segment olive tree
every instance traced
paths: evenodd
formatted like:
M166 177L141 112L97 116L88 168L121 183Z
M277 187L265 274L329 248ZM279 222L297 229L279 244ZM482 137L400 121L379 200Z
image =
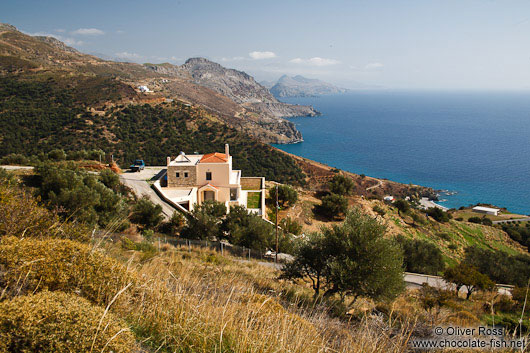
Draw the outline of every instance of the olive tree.
M456 296L462 287L466 287L467 291L466 295L466 299L469 299L473 292L480 290L491 290L495 285L487 275L481 273L473 266L463 263L459 263L459 264L446 270L443 277L446 281L455 284Z
M383 237L387 228L371 216L366 215L355 209L347 214L345 221L339 225L335 225L330 228L323 228L321 234L314 234L309 236L299 244L295 251L294 260L283 268L282 277L291 279L310 278L316 297L324 287L324 296L339 295L342 300L349 296L353 302L359 297L367 297L377 300L391 299L398 295L404 288L403 277L403 256L400 248L393 242Z
M269 193L272 203L276 203L276 197L278 198L278 202L281 207L291 207L297 202L298 198L298 194L296 190L292 187L287 185L277 185L279 186L271 188Z

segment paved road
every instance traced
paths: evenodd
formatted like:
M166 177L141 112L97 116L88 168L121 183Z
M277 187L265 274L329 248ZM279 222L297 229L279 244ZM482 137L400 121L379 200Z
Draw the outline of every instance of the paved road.
M131 188L138 197L147 196L152 202L161 206L162 207L162 211L166 219L169 219L175 211L173 207L160 198L157 193L153 190L148 182L150 180L154 180L156 177L165 167L146 167L142 172L125 172L120 175L120 180L126 185Z
M32 166L26 166L8 165L0 165L0 169L1 168L8 170L31 170L35 168Z
M527 217L523 218L513 219L501 220L493 221L493 224L497 224L513 222L520 221L530 221L530 217Z
M434 288L454 290L454 285L446 282L442 277L415 273L405 272L404 275L404 281L407 289L417 289L421 287L425 283ZM511 295L511 290L514 286L499 284L497 284L497 289L500 294ZM258 264L280 270L283 265L272 262L257 261ZM460 293L466 293L465 286L460 289ZM251 262L248 260L241 259L236 261L245 262Z

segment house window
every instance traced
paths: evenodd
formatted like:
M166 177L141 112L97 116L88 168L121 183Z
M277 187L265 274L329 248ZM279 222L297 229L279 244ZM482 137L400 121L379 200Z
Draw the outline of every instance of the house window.
M238 188L231 188L230 191L230 201L237 201Z
M210 172L206 172L206 180L211 181L212 179L212 173Z
M188 172L184 172L184 177L187 178L188 178Z
M180 177L180 173L178 172L176 172L176 178L179 178Z

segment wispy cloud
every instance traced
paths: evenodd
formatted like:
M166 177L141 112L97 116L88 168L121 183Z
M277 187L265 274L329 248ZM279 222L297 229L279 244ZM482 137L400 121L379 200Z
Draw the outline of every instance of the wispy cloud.
M295 58L289 61L290 63L297 64L301 64L313 66L329 66L336 65L340 63L341 62L335 59L316 57L306 59L300 58Z
M371 70L383 68L385 66L382 63L378 62L371 62L373 63L368 63L365 67L366 70Z
M268 59L274 58L278 56L273 52L269 51L254 51L249 53L249 57L255 60Z
M141 58L142 56L136 53L130 53L125 51L123 52L116 53L114 54L117 58L121 59L130 60L137 60Z
M99 29L95 28L80 28L76 30L71 32L71 34L76 35L96 36L103 35L105 34L105 32Z

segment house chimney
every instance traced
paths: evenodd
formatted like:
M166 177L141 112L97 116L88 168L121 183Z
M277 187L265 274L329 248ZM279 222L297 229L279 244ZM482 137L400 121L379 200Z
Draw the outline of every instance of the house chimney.
M229 144L225 144L225 154L228 159L229 157Z
M167 166L169 166L171 161L171 157L169 156L167 156Z

